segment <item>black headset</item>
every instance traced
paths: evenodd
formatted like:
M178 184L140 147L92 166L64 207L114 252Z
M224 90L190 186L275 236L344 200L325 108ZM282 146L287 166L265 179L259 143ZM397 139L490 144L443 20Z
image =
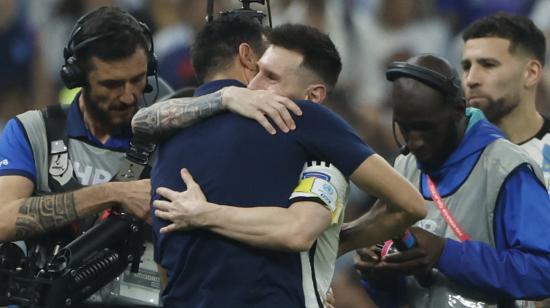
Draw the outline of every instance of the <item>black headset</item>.
M63 51L64 61L60 71L60 76L67 88L71 89L85 85L86 77L84 73L78 64L78 60L76 56L76 52L81 49L96 41L115 35L115 31L99 34L86 39L75 45L76 36L83 30L83 24L93 11L79 18L72 30L67 44ZM148 61L147 66L147 76L154 76L158 81L157 66L158 68L157 59L154 50L153 40L151 31L145 23L139 21L128 13L123 12L140 27L149 42L147 52ZM148 83L143 92L151 92L153 88Z
M392 62L388 67L386 71L386 79L392 82L401 77L411 78L421 82L440 92L444 95L446 103L452 103L463 99L461 84L461 82L456 71L453 70L452 77L447 77L439 73L424 67L415 64L404 62ZM395 120L392 123L392 128L393 136L400 149L400 153L404 155L408 155L409 151L408 146L400 144L395 132Z

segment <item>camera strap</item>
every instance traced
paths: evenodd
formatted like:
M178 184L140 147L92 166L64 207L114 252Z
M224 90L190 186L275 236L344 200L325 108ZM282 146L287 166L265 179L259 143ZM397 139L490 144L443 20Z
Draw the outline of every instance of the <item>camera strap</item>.
M45 125L48 148L48 184L52 192L70 191L83 187L74 176L73 167L69 155L67 128L66 127L67 119L66 114L67 110L60 105L51 105L46 108L41 110Z
M470 236L466 233L462 227L456 220L450 211L441 197L439 193L435 184L429 176L427 175L428 186L432 199L436 205L441 215L444 219L448 225L459 239L463 242L470 239Z

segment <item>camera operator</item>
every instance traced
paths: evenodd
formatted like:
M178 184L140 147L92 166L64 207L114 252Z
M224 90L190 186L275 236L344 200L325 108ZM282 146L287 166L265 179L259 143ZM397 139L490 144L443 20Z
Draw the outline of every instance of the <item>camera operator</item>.
M85 15L77 21L64 52L65 62L61 70L61 75L68 88L83 87L66 110L52 106L46 111L28 111L9 121L0 140L0 189L2 193L0 211L0 242L20 240L48 241L54 245L62 245L79 235L95 222L95 215L116 205L138 218L149 221L150 181L110 182L119 169L130 144L131 135L130 122L138 107L138 99L148 87L146 77L156 75L156 66L148 28L124 10L114 7L101 7Z

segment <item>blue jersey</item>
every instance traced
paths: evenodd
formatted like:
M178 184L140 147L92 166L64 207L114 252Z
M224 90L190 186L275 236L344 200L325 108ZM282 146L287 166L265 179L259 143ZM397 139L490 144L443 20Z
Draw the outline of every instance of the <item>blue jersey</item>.
M184 167L190 171L210 202L244 207L277 205L289 207L288 198L296 185L303 166L307 160L318 159L333 162L347 177L373 152L342 119L323 106L307 101L299 101L299 105L303 112L303 116L295 118L297 129L287 134L270 135L256 122L234 114L226 113L213 117L182 131L160 146L158 160L152 171L152 189L163 186L179 191L185 190L185 186L180 177L179 170ZM164 304L168 307L304 307L304 301L299 253L274 251L256 248L203 230L158 234L159 229L167 225L166 221L154 217L153 222L156 253L155 258L168 272L169 282L163 294Z

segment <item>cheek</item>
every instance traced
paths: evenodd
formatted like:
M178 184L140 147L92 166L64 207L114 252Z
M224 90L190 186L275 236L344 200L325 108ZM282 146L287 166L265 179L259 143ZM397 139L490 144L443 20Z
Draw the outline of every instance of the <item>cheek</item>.
M266 88L265 86L266 84L262 79L260 76L257 76L251 80L247 87L252 90L265 90Z
M107 109L110 103L114 100L115 96L111 91L101 89L97 89L99 90L93 91L92 90L91 97L96 103L100 109Z
M284 82L278 85L277 86L279 91L283 93L283 96L285 96L291 99L304 99L304 87L300 84L298 82L294 82L288 81L289 82Z
M494 92L501 92L499 93L492 93L497 96L502 96L506 92L516 91L517 87L521 85L523 76L521 71L516 69L511 70L502 70L495 72L488 80L493 82L490 83L492 88Z

